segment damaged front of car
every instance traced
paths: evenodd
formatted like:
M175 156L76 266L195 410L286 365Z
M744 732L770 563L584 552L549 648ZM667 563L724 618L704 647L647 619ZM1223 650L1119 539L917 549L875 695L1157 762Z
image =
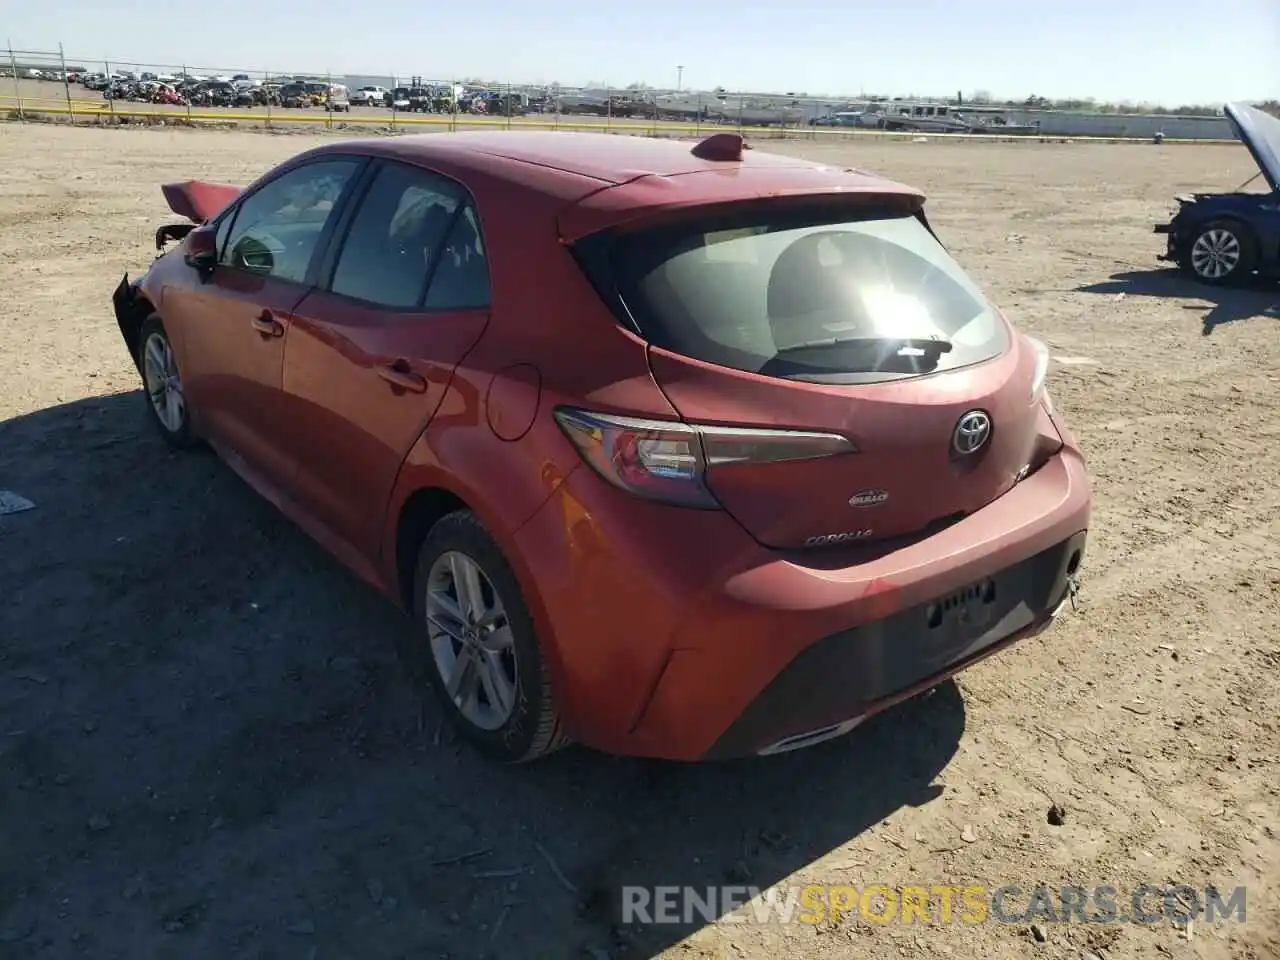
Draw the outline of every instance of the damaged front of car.
M139 365L140 332L147 318L158 310L160 299L159 291L151 282L156 266L166 257L180 249L191 232L217 215L240 193L240 188L224 184L195 181L165 184L161 188L170 209L188 222L164 224L155 233L156 256L150 265L134 278L125 272L112 294L113 310L123 338L135 365Z
M1175 198L1179 207L1168 222L1154 225L1154 232L1167 237L1165 251L1158 260L1175 263L1183 272L1204 283L1219 285L1244 281L1256 275L1280 277L1280 119L1246 104L1235 103L1224 106L1224 113L1258 165L1258 173L1232 192L1182 195ZM1269 192L1244 192L1244 188L1261 177Z

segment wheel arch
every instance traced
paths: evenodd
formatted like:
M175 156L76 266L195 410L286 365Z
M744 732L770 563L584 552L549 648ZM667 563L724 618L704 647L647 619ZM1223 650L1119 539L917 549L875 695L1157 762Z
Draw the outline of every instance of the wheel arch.
M141 349L140 337L143 326L152 315L160 316L157 307L145 293L139 290L130 294L124 294L117 297L114 306L114 310L120 331L135 366L141 371L140 349Z
M546 637L549 630L550 620L528 561L520 549L515 535L522 524L514 527L504 522L503 513L496 505L489 504L478 491L462 488L454 482L455 478L443 475L403 477L393 498L385 540L383 570L388 593L408 611L413 611L413 582L418 550L430 529L442 518L457 510L467 510L474 514L498 548L511 569L541 636ZM548 647L554 648L554 642L548 639ZM554 650L548 650L549 655L555 659Z
M429 486L416 489L404 500L397 517L393 544L395 572L395 586L397 597L407 611L413 608L413 583L418 550L432 527L445 516L458 510L471 510L470 505L455 492L438 486Z
M1234 211L1220 211L1205 214L1195 219L1186 229L1184 242L1185 252L1189 254L1192 243L1206 228L1213 224L1229 224L1237 228L1241 234L1257 244L1260 240L1259 230L1245 217Z
M515 578L538 635L543 656L550 671L554 689L563 690L566 678L558 644L551 628L551 618L527 558L520 549L515 536L519 528L509 529L501 523L501 513L489 507L477 492L459 489L442 476L409 485L395 497L388 525L383 567L384 589L410 614L414 609L414 578L420 546L429 531L437 522L456 510L470 510L497 546ZM567 714L570 704L562 698L559 705Z
M1241 241L1252 246L1255 261L1263 256L1262 244L1263 238L1256 225L1250 222L1248 218L1233 210L1208 212L1197 218L1186 227L1181 243L1181 249L1178 254L1179 263L1185 270L1191 270L1191 254L1194 243L1205 230L1216 224L1230 226L1236 230ZM1233 277L1239 273L1238 269L1232 272ZM1259 265L1255 262L1253 268Z

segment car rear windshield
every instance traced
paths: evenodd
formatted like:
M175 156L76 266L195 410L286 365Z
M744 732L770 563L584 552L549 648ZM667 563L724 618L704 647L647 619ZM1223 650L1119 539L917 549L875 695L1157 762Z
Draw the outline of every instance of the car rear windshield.
M1008 347L1008 328L980 290L946 251L920 217L895 212L880 216L828 213L778 214L692 222L610 237L603 255L624 307L649 343L704 362L775 377L822 382L864 383L910 377L973 364L998 356Z

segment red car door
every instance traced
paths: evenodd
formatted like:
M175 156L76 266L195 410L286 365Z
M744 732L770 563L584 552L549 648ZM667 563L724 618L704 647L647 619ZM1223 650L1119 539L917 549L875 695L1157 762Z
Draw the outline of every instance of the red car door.
M465 192L452 182L415 167L387 162L377 170L365 195L336 235L345 237L330 258L324 281L296 307L286 348L283 387L296 431L297 471L292 484L300 508L332 534L367 558L374 557L384 511L402 461L439 407L455 368L480 337L489 318L489 277L476 217Z
M286 412L280 401L285 346L290 336L294 307L305 297L327 227L360 165L359 160L341 159L302 165L268 182L227 210L218 223L219 263L203 280L195 275L183 288L165 290L164 317L180 342L184 387L202 432L238 471L277 503L295 469L290 452L279 439L289 431Z

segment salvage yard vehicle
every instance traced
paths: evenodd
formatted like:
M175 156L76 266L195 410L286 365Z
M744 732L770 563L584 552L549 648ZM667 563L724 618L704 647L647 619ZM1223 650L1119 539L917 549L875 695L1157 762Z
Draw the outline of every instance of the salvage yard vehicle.
M186 99L179 94L173 86L163 83L155 82L150 85L148 100L153 103L176 106L183 106L187 104Z
M1207 284L1220 285L1246 282L1255 277L1280 278L1280 119L1246 103L1227 104L1223 109L1238 137L1250 151L1260 171L1231 193L1200 193L1175 198L1180 206L1170 222L1155 225L1154 233L1167 235L1167 249L1158 259L1176 264L1184 273ZM1267 192L1244 192L1244 188L1260 177L1265 181Z
M304 83L289 83L280 88L279 95L281 104L287 108L301 108L313 106L312 98Z
M310 99L310 105L317 107L324 105L329 94L329 84L321 81L309 81L304 83L306 93Z
M275 83L264 83L262 86L255 88L255 105L266 106L281 106L281 94L282 85Z
M236 105L240 92L230 81L204 81L195 85L192 91L187 96L192 104L203 106L228 107Z
M359 88L351 94L350 101L355 104L380 107L389 105L390 90L376 85L366 85Z
M352 570L407 610L421 625L400 651L415 680L434 691L464 738L497 761L531 761L573 740L604 751L685 760L776 754L831 739L1003 648L1044 631L1076 595L1092 503L1084 457L1047 393L1048 348L1015 329L950 255L929 226L921 192L873 175L750 150L735 133L689 142L582 133L518 131L423 135L328 143L289 159L246 188L194 181L161 187L172 210L190 222L160 228L157 258L140 278L123 277L112 296L119 329L142 378L148 419L175 449L206 442L243 478Z
M326 89L325 93L324 106L327 111L334 112L350 112L350 102L348 89L345 85L337 84L329 84Z

